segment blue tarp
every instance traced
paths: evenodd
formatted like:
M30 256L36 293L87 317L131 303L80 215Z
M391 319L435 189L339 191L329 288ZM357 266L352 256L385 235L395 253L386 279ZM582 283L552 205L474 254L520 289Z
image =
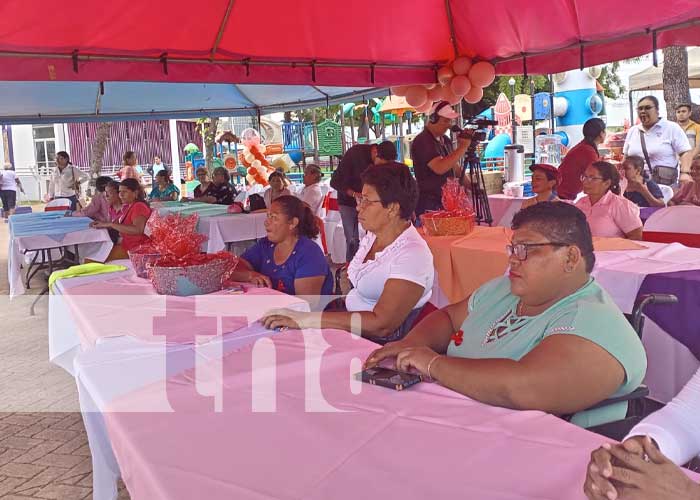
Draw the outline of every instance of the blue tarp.
M230 116L245 116L314 107L387 95L388 89L291 85L248 85L180 83L122 82L69 82L49 81L45 82L5 81L0 83L0 124L38 123L54 123L187 118Z

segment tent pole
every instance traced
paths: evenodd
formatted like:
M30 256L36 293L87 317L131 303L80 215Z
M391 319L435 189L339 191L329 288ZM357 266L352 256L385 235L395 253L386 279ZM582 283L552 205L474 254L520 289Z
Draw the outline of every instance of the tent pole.
M180 188L182 181L182 176L180 168L180 156L177 131L177 121L172 118L169 122L171 157L173 182Z
M634 113L633 94L634 90L629 90L628 95L629 102L630 120L630 127L634 125Z

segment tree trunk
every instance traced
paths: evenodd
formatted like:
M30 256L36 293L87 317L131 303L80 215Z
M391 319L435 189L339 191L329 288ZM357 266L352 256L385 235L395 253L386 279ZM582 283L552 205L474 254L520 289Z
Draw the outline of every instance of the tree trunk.
M667 117L669 120L676 121L675 112L675 108L680 104L691 104L688 74L688 57L686 48L682 46L673 46L663 49L664 58L663 71L663 77L664 99L666 103ZM698 106L692 105L693 119L698 121Z
M90 181L88 190L88 194L91 195L95 184L95 180L101 175L101 171L103 164L103 158L109 139L112 124L109 122L102 122L98 124L90 158Z

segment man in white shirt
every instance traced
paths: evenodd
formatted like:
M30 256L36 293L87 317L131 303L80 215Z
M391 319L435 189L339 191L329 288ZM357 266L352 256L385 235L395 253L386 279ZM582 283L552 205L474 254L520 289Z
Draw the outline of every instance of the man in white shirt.
M630 128L627 134L623 148L623 156L637 156L646 159L648 155L647 168L651 174L654 167L680 167L679 182L690 181L689 173L692 160L692 148L684 131L678 124L660 117L658 111L658 100L653 96L646 96L639 100L637 109L640 124ZM641 140L642 133L644 138L647 154L645 155Z
M303 181L305 186L298 195L301 200L307 204L308 204L315 216L320 217L322 216L323 195L320 184L323 174L318 166L314 164L308 164L304 171Z
M52 172L49 180L48 195L49 200L64 198L70 200L71 204L71 210L76 210L80 190L79 185L89 179L88 175L71 164L69 154L65 151L56 152L56 167Z
M678 466L688 462L700 453L700 369L676 397L662 409L650 415L633 428L622 444L607 444L592 453L584 487L584 491L590 500L614 500L618 498L626 498L662 500L700 500L700 485L689 478Z

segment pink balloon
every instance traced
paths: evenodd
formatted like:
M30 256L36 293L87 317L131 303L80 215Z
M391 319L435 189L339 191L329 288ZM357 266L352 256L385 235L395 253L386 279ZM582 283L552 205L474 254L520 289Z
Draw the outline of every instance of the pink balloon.
M454 60L452 64L452 68L455 75L467 75L469 71L472 66L472 61L469 57L461 56Z
M462 75L458 75L452 78L450 83L450 87L453 93L459 96L463 96L468 93L471 88L471 82L466 76Z
M396 96L401 96L401 97L405 96L408 86L395 86L390 89L392 94Z
M483 88L479 87L473 86L469 91L464 97L466 102L474 104L479 102L483 97Z
M450 87L445 87L444 94L444 100L448 101L451 105L457 104L457 103L461 101L462 97L462 96L457 95L452 91Z
M405 95L406 101L409 105L415 108L424 104L428 99L428 92L423 86L415 85L408 88Z
M446 85L454 75L453 69L449 66L442 66L438 71L437 75L438 81L444 85Z
M433 103L429 101L427 101L421 106L416 107L416 112L425 114L429 113L429 112L432 108Z
M495 78L495 67L490 63L486 61L480 61L472 66L468 73L472 86L481 87L485 87L491 84Z
M439 101L444 99L444 92L445 88L441 85L437 85L436 87L428 91L428 100L432 101L433 102Z

